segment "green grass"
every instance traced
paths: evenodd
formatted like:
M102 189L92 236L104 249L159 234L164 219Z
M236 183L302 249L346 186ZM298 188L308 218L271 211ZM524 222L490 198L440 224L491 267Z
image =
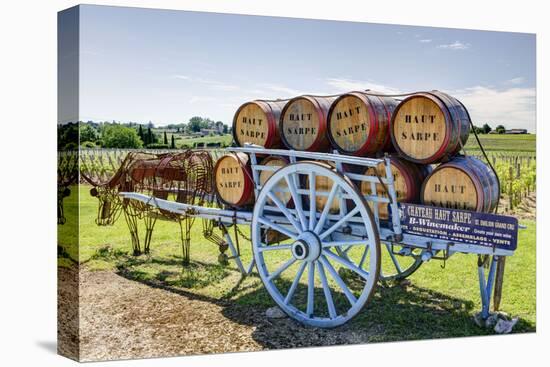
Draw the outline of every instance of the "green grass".
M227 135L215 136L210 136L191 138L176 135L175 141L178 148L180 148L184 146L189 147L193 147L197 143L203 143L207 144L212 143L221 143L222 146L228 146L232 143L233 138L231 134L225 134ZM168 138L170 142L170 135Z
M97 208L97 201L89 195L89 186L80 186L80 261L88 271L110 270L136 281L189 292L205 299L217 300L224 299L245 310L249 307L263 309L272 306L273 302L257 276L253 275L242 280L233 261L226 267L219 265L217 260L219 252L216 246L204 240L201 230L201 222L197 221L192 231L191 264L184 268L181 264L181 250L179 242L179 227L176 223L158 221L153 236L150 255L131 256L130 238L123 216L111 227L99 227L94 224ZM370 341L385 341L492 334L492 332L478 328L472 320L472 316L481 309L475 256L458 254L447 261L445 269L441 268L442 263L436 260L426 263L410 277L411 285L407 286L381 284L364 310L345 327L351 330L376 330ZM515 327L515 332L531 332L535 330L536 319L535 276L535 241L536 225L534 221L523 221L528 229L520 230L518 250L515 255L507 259L501 310L520 318L520 323ZM60 227L60 245L67 244L74 240L74 235L67 232L66 227L74 217L68 217L68 223ZM241 244L243 262L248 263L251 258L250 244L243 240ZM66 199L66 211L75 213L76 203L73 186L71 196ZM282 277L281 283L288 287L296 268L290 268L288 276ZM335 293L335 301L338 305L343 298L341 294ZM273 266L283 262L284 258L274 258ZM384 267L388 267L388 256L383 256ZM300 284L297 294L303 293L305 286ZM60 265L66 262L66 256L61 258ZM320 292L316 299L321 300L323 296ZM74 249L68 253L74 257Z
M522 152L530 152L534 153L536 150L536 134L530 134L517 135L507 134L480 134L478 136L485 150L491 152L499 152L504 154ZM474 135L471 134L465 147L466 151L473 151L480 150Z

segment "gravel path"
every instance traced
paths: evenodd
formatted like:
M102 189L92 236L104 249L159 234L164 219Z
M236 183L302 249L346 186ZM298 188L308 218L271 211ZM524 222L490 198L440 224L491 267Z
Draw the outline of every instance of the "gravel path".
M371 334L382 330L359 331L350 330L345 326L331 330L327 330L305 327L288 318L278 319L266 319L265 310L236 305L235 303L206 298L182 291L166 290L127 279L111 271L101 271L91 272L83 270L80 274L80 359L84 361L137 358L231 352L356 343L365 343ZM60 313L68 312L61 303ZM60 325L60 336L66 335L62 331L64 325Z

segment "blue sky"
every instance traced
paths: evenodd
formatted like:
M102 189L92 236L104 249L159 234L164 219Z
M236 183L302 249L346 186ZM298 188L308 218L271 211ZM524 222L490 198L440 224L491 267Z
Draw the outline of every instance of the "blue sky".
M535 131L535 36L531 34L481 31L283 18L98 6L82 6L80 13L80 119L152 122L159 125L183 122L196 115L231 123L234 111L241 103L258 98L285 98L303 94L329 94L368 88L390 93L437 89L448 92L461 100L469 110L475 123L504 124L507 128L520 127Z

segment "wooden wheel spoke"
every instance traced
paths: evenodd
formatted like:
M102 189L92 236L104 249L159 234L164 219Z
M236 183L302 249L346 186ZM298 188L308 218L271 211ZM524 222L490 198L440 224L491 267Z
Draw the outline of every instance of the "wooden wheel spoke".
M294 239L295 241L297 238L297 233L292 232L277 224L263 217L259 217L258 220L260 223L273 229L285 235L290 238Z
M364 251L358 266L359 268L363 268L364 263L368 254L370 246L367 246Z
M350 251L349 250L353 248L353 246L349 246L345 248L341 251L345 254L346 254Z
M270 281L276 278L281 274L293 264L297 261L293 256L291 259L290 259L282 265L275 271L268 276L268 280Z
M285 179L293 200L296 211L298 215L298 217L302 226L302 229L305 230L308 228L305 216L303 212L302 202L300 197L297 192L296 186L293 179L292 180L289 176L285 176Z
M333 182L333 185L320 217L314 229L314 232L318 234L323 228L326 221L326 219L329 213L330 207L338 190L339 186L337 183Z
M309 177L309 192L310 190L309 199L310 210L309 217L309 230L313 230L315 226L316 220L316 186L315 188L316 179L315 172L310 172Z
M355 240L353 241L333 241L323 242L322 246L325 247L344 247L349 246L343 251L345 252L349 251L349 249L355 246L368 246L370 241L366 240Z
M297 275L296 275L292 284L284 300L284 304L288 304L292 298L296 290L304 271L307 264L307 262L302 262L298 271Z
M337 255L351 262L351 261L346 251L344 250L340 247L335 247L335 248Z
M387 242L385 245L392 261L398 273L402 273L402 270L398 260L397 259L393 253L389 244Z
M315 273L315 263L313 262L309 262L308 265L308 284L307 299L307 303L306 314L311 316L313 315L314 307L314 299L315 281L314 277Z
M326 231L319 235L319 237L322 241L325 237L329 235L337 229L342 226L342 224L359 212L360 208L361 207L357 206L347 214L343 217L340 219L328 229Z
M302 231L302 227L300 225L296 220L294 217L286 207L280 200L276 195L271 192L268 192L268 196L276 205L294 227L298 233Z
M337 272L325 256L321 256L320 259L321 263L327 268L332 277L333 278L344 293L346 297L352 306L357 302L357 300L353 293L351 291L347 286L343 280L338 274Z
M329 313L330 318L335 318L337 315L334 303L331 292L330 287L328 283L322 262L318 263L320 277L323 288L324 293L327 306Z
M282 250L291 249L291 245L282 245L272 246L262 243L262 246L257 249L261 252L269 251L273 251Z
M361 269L349 261L339 256L328 250L324 249L322 252L324 255L339 263L345 267L355 272L359 275L366 280L368 280L369 274L369 273Z

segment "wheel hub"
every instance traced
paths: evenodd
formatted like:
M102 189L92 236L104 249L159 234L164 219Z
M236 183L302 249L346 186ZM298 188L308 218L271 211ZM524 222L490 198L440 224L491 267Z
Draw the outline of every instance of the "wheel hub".
M315 261L320 255L322 246L319 237L314 233L310 231L306 231L300 235L296 241L292 244L291 249L292 254L295 259L305 261Z

